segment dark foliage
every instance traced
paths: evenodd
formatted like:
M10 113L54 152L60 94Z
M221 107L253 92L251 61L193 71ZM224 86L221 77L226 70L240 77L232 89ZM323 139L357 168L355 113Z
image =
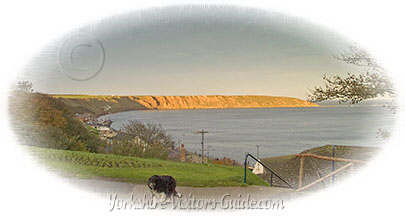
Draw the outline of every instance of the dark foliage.
M72 150L95 152L103 152L104 147L104 142L99 139L98 136L88 131L81 122L74 118L74 115L66 104L44 94L36 93L32 92L30 83L24 83L31 88L19 88L14 90L10 97L9 110L14 129L19 136L23 139L22 142L24 144L57 149Z
M168 155L169 149L172 149L175 143L169 135L162 129L161 125L144 124L138 121L130 121L128 124L124 125L121 138L114 142L112 152L116 154L128 156L149 157L154 158L166 159Z
M358 66L366 70L361 75L355 75L350 73L345 77L336 75L328 78L325 74L323 78L325 82L325 86L315 87L308 96L309 101L317 102L327 100L339 100L339 102L355 104L360 102L363 100L371 99L387 95L392 98L395 94L395 90L393 84L386 74L384 69L378 65L374 59L365 51L354 46L351 46L348 51L333 56L337 59L346 63Z

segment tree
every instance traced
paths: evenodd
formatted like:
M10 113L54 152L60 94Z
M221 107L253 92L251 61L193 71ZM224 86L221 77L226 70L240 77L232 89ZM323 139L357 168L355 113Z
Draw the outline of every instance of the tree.
M348 102L351 104L356 104L364 100L371 99L387 95L392 99L386 106L395 114L397 107L396 102L394 85L387 75L385 69L378 64L376 60L369 55L366 51L355 46L351 46L348 51L332 56L336 59L360 67L366 71L359 75L355 75L350 73L345 77L343 77L336 75L328 78L325 74L323 78L326 83L324 87L315 87L308 96L308 101L318 102L328 100L338 100L340 104ZM377 133L379 137L386 139L390 137L390 131L379 129Z
M32 92L33 92L33 84L29 81L17 81L19 82L15 83L13 87L15 91Z
M355 75L350 73L345 77L336 75L331 77L324 75L323 79L325 82L325 86L319 86L314 88L308 96L308 101L318 102L328 100L338 100L340 104L348 102L352 104L356 104L364 100L371 99L387 95L393 99L395 99L395 91L393 83L386 74L386 71L365 51L355 46L351 46L348 51L332 56L336 59L360 67L366 71L359 75Z
M129 123L124 125L122 132L122 137L115 141L113 146L112 153L116 154L129 156L148 157L163 159L167 158L169 149L173 149L175 143L169 135L162 129L161 125L144 124L138 121L129 121Z

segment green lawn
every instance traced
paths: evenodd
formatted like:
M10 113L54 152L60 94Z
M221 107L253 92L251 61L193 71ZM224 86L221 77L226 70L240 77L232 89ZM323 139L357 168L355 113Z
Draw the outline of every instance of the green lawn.
M136 183L146 183L150 176L155 175L170 175L175 178L179 186L208 187L225 186L268 185L266 182L248 171L247 180L247 185L243 184L243 167L206 164L202 164L178 162L154 159L131 157L108 154L99 154L74 151L58 150L35 147L27 147L28 151L42 163L50 168L82 178L102 178L117 181Z

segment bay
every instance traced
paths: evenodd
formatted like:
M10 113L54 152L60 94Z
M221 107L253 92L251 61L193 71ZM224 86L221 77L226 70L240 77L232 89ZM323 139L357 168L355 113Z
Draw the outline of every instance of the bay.
M130 120L137 120L144 123L159 124L171 135L178 146L183 141L186 149L192 152L201 153L201 134L194 133L203 130L210 132L205 135L205 151L212 157L228 157L242 162L246 151L256 155L256 146L259 145L260 157L266 157L295 154L310 148L331 144L336 145L383 147L387 141L377 135L378 129L393 131L395 124L395 115L388 108L380 106L333 106L331 107L283 108L222 109L171 110L154 110L121 112L100 117L111 119L113 128L119 129Z

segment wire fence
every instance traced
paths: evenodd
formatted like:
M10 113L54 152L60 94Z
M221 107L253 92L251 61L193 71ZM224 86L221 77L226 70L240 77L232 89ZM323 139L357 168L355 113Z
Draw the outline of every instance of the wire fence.
M289 185L299 191L306 190L325 188L333 184L344 180L353 175L366 164L369 159L373 157L378 149L377 148L327 145L302 152L292 157L282 165L276 168L270 167L274 172L278 174L280 178L275 178L273 173L267 171L266 175L262 175L268 180L270 186L277 187L289 187Z

